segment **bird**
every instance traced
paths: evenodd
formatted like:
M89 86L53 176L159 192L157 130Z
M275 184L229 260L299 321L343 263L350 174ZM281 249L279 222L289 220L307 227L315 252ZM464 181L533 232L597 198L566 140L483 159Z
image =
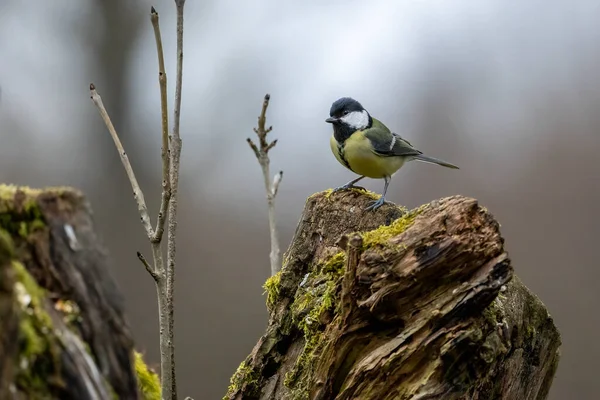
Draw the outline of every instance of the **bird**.
M331 149L336 159L345 167L359 176L346 184L335 188L333 192L353 188L357 182L366 177L374 179L384 179L384 187L381 197L365 209L375 211L385 203L385 197L393 175L407 162L414 160L438 165L453 169L459 169L459 167L443 160L427 156L413 146L410 142L391 130L380 121L375 118L356 100L350 97L342 97L332 103L329 116L325 121L333 125L333 133L330 139Z

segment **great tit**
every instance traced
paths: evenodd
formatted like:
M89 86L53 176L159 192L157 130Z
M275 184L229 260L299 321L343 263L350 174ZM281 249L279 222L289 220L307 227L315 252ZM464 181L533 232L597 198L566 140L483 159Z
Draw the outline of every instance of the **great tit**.
M330 140L331 150L338 161L347 168L360 176L344 185L334 189L334 192L351 188L360 180L366 177L385 180L382 196L367 207L367 210L375 210L385 204L385 196L392 177L407 161L415 160L435 164L454 169L458 169L458 167L445 161L424 155L405 139L390 130L381 122L370 115L359 102L349 97L344 97L335 101L330 108L330 117L324 121L333 125L333 134Z

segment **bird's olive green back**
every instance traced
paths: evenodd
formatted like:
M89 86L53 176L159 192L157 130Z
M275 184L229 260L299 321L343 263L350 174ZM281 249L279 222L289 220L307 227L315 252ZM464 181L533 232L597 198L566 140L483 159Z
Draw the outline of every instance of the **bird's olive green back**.
M388 132L391 132L389 128L387 128L387 126L377 119L372 117L372 128L376 128L381 129Z
M376 154L383 156L410 156L422 154L421 152L413 147L411 143L401 137L397 134L393 133L380 121L372 117L373 122L372 127L364 131L364 135L369 139Z

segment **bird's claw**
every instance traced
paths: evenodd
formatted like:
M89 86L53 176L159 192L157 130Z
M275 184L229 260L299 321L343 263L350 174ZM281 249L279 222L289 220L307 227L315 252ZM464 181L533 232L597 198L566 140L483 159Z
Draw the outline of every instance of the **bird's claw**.
M367 207L364 209L367 211L374 211L376 210L384 204L385 204L385 199L383 196L378 199L378 200L371 202L371 204Z
M348 184L341 186L333 189L333 193L340 191L346 190L354 188L355 189L365 190L363 187L354 185L352 184Z

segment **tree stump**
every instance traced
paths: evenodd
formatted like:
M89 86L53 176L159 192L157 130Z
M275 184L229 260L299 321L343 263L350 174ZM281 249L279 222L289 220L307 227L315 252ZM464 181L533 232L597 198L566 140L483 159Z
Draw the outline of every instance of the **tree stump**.
M62 188L39 190L0 185L0 399L59 399L63 400L154 399L160 398L156 375L146 369L138 353L134 353L132 339L123 310L123 298L109 274L107 257L94 232L90 208L82 194L72 189ZM147 388L153 381L155 385L154 392ZM139 383L136 370L142 379L143 384Z
M490 213L473 199L459 196L445 198L410 211L388 203L375 212L363 211L374 195L357 189L333 194L329 191L310 196L292 242L285 255L282 271L265 283L270 318L267 330L233 376L225 399L294 400L298 399L327 400L445 399L522 400L546 398L559 360L560 336L542 302L526 288L515 275L504 247L498 224Z

